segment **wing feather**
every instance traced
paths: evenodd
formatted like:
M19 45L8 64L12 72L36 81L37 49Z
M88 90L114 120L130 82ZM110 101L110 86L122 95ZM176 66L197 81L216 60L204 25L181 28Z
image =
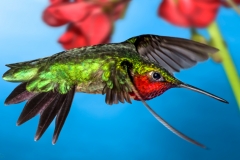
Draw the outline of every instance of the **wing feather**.
M180 38L162 36L152 35L139 35L141 36L133 37L127 40L128 43L133 43L135 46L138 52L142 57L146 59L154 62L165 68L171 72L178 72L182 69L184 69L189 68L193 66L198 62L206 60L209 56L207 55L210 53L214 53L218 51L219 50L215 48L201 43L186 39Z
M108 81L106 82L105 86L102 91L102 94L106 94L105 101L108 105L116 104L120 101L122 103L124 103L124 100L129 103L131 103L129 92L131 92L131 88L129 87L125 81L125 80L128 75L127 70L124 68L125 66L118 67L114 66L113 65L110 73L110 77Z

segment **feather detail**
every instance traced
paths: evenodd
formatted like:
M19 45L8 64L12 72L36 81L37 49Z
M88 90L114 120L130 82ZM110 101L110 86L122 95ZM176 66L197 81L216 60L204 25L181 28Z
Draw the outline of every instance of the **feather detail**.
M53 138L53 144L55 144L57 140L61 130L63 126L70 109L74 95L75 91L75 87L71 88L68 93L64 94L60 94L59 92L50 91L50 92L35 93L29 92L26 89L27 83L22 83L18 86L17 86L7 98L5 102L5 104L12 104L19 103L23 101L28 100L22 112L19 117L17 122L17 126L18 126L24 123L34 117L38 114L40 114L40 119L35 137L35 140L37 140L41 138L41 137L56 116L56 123Z
M193 66L198 62L206 60L209 56L207 55L210 53L214 53L218 51L219 50L215 48L201 43L186 39L180 38L162 36L152 35L142 35L134 37L133 37L125 41L126 42L134 44L139 54L144 58L158 64L166 69L171 72L178 72L182 69L188 68Z
M35 116L47 107L49 106L52 101L56 98L57 94L52 92L48 92L50 93L41 93L36 95L27 102L19 118L18 117L17 126L18 126L24 123L29 120Z
M55 94L55 98L51 101L51 103L40 111L40 119L35 137L35 141L39 140L48 127L56 116L55 124L55 128L53 136L52 143L55 144L66 119L71 107L71 106L75 91L75 87L73 87L67 94L53 93Z
M106 103L110 105L114 104L118 104L119 100L122 103L124 103L124 100L129 103L131 103L129 92L131 92L131 88L125 82L126 77L128 74L126 68L125 70L126 65L122 64L120 67L112 66L109 79L104 87L102 91L102 94L106 94L105 101Z
M58 113L57 114L55 122L55 127L52 143L55 144L57 140L62 128L67 117L70 110L71 106L74 96L75 90L73 89L71 90L70 90L65 99Z
M55 99L42 111L40 113L40 118L37 131L34 139L35 141L39 140L50 124L56 116L58 112L60 109L61 105L64 101L66 97L66 94L62 95L58 93Z
M28 100L34 96L36 94L32 92L28 92L26 89L26 84L28 83L22 83L16 87L10 94L6 99L4 103L7 105L14 104L16 104L22 102L26 100Z

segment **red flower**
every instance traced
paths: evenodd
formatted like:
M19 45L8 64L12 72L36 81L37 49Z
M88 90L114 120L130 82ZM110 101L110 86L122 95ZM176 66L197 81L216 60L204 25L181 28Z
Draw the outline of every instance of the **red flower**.
M221 4L221 0L163 0L163 1L160 5L158 11L158 15L160 16L171 23L175 25L186 27L205 27L209 25L215 18L219 8Z
M77 22L75 23L71 23L68 27L66 32L59 38L58 42L62 44L62 46L66 49L76 48L76 47L92 45L103 43L108 43L110 39L111 24L109 19L108 18L105 14L97 13L93 14L95 15L91 15L88 19L87 17L86 20Z
M50 6L46 8L46 9L43 13L43 19L48 25L53 26L60 26L65 24L69 24L66 32L60 37L59 41L65 49L69 49L82 46L93 45L101 43L105 43L109 42L113 26L113 21L121 17L122 12L125 8L128 1L121 1L113 3L108 0L93 0L91 1L77 0L74 2L70 2L70 0L50 0Z

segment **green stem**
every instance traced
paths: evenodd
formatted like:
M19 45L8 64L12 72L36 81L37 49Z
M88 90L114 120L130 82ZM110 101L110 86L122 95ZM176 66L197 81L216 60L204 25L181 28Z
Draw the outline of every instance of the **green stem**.
M240 110L240 83L237 71L231 58L227 48L220 33L219 29L216 22L214 22L210 25L209 25L207 29L212 39L212 43L214 47L218 48L220 50L219 52L223 60L222 63L227 76L231 86L236 99L238 105Z

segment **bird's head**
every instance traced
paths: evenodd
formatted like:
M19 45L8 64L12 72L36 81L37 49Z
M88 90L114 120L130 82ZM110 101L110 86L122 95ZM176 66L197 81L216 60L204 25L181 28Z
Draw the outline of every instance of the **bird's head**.
M182 82L173 76L174 75L166 70L166 69L152 64L147 67L141 68L138 71L136 70L131 73L132 77L132 80L133 84L141 96L143 100L149 100L158 96L162 94L166 91L171 88L186 88L206 95L216 99L223 102L228 103L227 101L212 94L198 88ZM139 100L138 96L136 96L133 92L129 94L131 95L131 97L136 100Z

